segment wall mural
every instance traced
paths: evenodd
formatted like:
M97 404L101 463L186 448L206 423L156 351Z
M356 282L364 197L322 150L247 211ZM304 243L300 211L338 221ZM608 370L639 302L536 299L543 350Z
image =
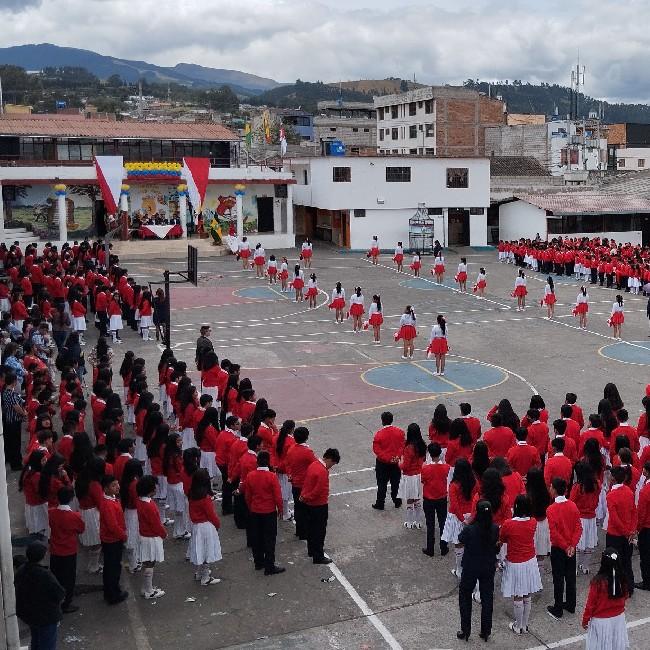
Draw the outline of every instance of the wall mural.
M131 184L129 191L129 206L131 216L147 216L152 217L157 214L160 218L164 219L177 218L179 213L178 200L178 193L175 185L163 185L155 184L149 185Z

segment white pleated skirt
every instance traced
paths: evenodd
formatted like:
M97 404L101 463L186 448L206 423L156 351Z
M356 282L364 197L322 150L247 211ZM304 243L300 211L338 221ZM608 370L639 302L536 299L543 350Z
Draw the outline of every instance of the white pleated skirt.
M628 650L630 646L626 625L625 613L623 613L617 616L608 618L592 618L589 623L586 641L586 650Z
M10 311L10 303L8 298L0 298L0 312L5 313L11 312Z
M222 559L221 547L218 532L211 522L204 522L196 524L192 524L192 535L189 546L189 555L191 563L197 566L207 563L211 563L216 562Z
M604 521L607 516L607 507L606 498L607 490L605 486L605 480L600 492L598 505L596 511L596 518Z
M111 315L109 323L109 331L115 331L123 329L123 323L121 315Z
M402 475L401 478L398 491L398 498L405 500L422 500L422 489L421 474L416 475L408 476Z
M287 475L288 474L282 473L278 473L277 476L280 484L282 496L283 501L289 501L292 497L292 487Z
M139 326L140 324L140 328L147 328L152 326L153 324L153 317L149 315L150 316L141 316Z
M46 502L36 506L25 504L25 516L26 528L30 534L49 532L48 503Z
M74 331L85 331L87 328L85 319L84 315L80 317L71 317L72 322L72 326Z
M159 385L159 402L161 406L161 408L167 404L167 397L166 386L166 384Z
M548 520L545 518L544 520L538 521L535 533L534 540L536 555L541 556L545 556L550 554L551 549L550 534Z
M134 407L132 404L127 404L127 423L130 424L134 425L135 424L135 420ZM125 400L126 402L126 397Z
M101 544L99 532L100 517L98 508L94 507L89 509L81 509L80 514L85 525L85 530L79 537L79 542L84 546L97 546Z
M167 478L163 475L159 475L161 476L157 476L158 482L157 481L156 491L154 495L154 499L161 500L166 500L168 491Z
M598 544L598 532L596 522L596 517L592 518L581 518L582 532L580 539L577 546L577 550L581 551L596 548Z
M185 495L182 482L174 484L167 484L167 504L169 505L169 509L173 512L180 513L184 512L187 508L187 498Z
M135 438L135 446L134 457L141 462L145 462L147 458L146 447L143 442L143 437L136 435Z
M125 520L127 532L127 540L125 546L126 549L133 550L138 548L139 540L139 523L136 509L127 508L125 511Z
M194 430L190 427L186 427L182 433L182 446L183 450L196 447L197 446L194 434Z
M458 544L458 536L464 527L464 523L460 521L456 515L448 512L442 534L440 538L448 543Z
M220 474L216 462L216 456L215 452L203 451L201 451L200 467L206 469L211 479L213 479Z
M504 597L511 597L515 596L519 597L535 593L542 590L542 584L536 557L524 562L514 563L507 560L506 559L502 579L502 593Z
M161 537L146 537L140 536L138 550L139 562L164 562L164 554L163 541Z
M207 394L211 396L212 396L213 400L214 401L213 406L215 406L218 400L218 387L213 387L203 386L202 389L202 394Z

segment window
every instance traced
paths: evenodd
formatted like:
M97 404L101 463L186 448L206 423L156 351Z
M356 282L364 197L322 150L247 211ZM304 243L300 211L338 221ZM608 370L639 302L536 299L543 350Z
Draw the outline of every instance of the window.
M366 133L369 133L370 131L370 129L369 128L365 128L362 130Z
M436 215L442 215L443 213L443 209L441 208L427 208L427 213L429 216Z
M352 130L352 132L357 133L358 131L358 127L353 127Z
M330 131L332 132L336 132L336 127L330 127Z
M484 208L480 207L482 208L470 208L469 210L469 214L472 215L483 215L484 213Z
M447 168L447 188L468 188L468 168Z
M333 182L351 182L351 167L333 167Z
M617 162L619 167L625 167L625 159L621 158L619 158Z
M431 99L425 101L425 113L430 114L434 113L433 112L433 100Z
M399 154L399 150L398 149L394 149L390 152L393 154Z
M379 131L379 137L380 141L383 141L384 139L384 131L385 130L381 129Z
M354 208L353 213L354 218L365 218L366 216L366 210L364 209L355 209Z
M391 105L391 118L394 119L398 119L398 107L397 105L393 105L392 107Z
M309 170L305 169L303 171L303 183L304 185L308 185L309 183L308 171Z
M417 125L413 125L409 126L409 137L412 139L417 138Z
M384 109L383 107L379 107L377 110L377 116L379 120L383 120L384 118Z
M398 128L393 128L392 131L392 140L397 140L399 137L399 133Z
M411 182L411 167L386 167L386 182Z
M425 125L425 137L433 137L434 135L434 126L432 123L428 123L426 124Z
M409 105L409 116L414 116L416 115L417 107L416 102L410 102Z
M435 149L433 148L426 148L425 150L425 154L429 156L434 156L435 154Z
M645 167L645 159L638 159L638 167L641 168Z
M412 155L417 155L418 151L417 148L413 148L409 150L409 153Z
M423 106L423 101L418 101L417 104L418 104L418 108L420 108L420 110Z
M288 198L288 185L284 184L280 184L278 185L274 185L274 187L275 193L274 191L275 198Z

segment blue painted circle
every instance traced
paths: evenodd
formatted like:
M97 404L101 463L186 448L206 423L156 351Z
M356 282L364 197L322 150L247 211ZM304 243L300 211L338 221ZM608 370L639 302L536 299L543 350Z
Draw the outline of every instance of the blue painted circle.
M440 290L446 288L454 288L457 286L455 283L443 282L443 285L437 284L432 280L428 281L426 279L413 277L408 279L402 280L399 284L404 287L413 289L424 290Z
M646 341L632 341L631 344L624 342L618 342L606 346L601 349L601 353L604 357L619 361L644 365L650 365L650 342Z
M503 382L507 376L504 372L497 368L473 362L466 362L446 361L445 377L437 377L432 374L436 369L434 360L414 360L414 362L402 362L374 368L364 373L363 378L365 382L371 385L383 388L416 393L454 393L463 390L476 390L489 387Z
M261 300L287 300L290 298L290 294L282 294L279 289L272 289L266 286L261 286L257 287L250 287L236 290L232 293L236 296L241 298Z

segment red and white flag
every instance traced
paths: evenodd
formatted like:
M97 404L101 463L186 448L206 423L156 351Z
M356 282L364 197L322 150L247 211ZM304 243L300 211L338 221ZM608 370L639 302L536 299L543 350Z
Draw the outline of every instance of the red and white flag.
M287 150L287 146L286 133L284 128L282 124L280 127L279 134L281 156L285 155Z
M210 159L197 157L183 157L183 163L182 176L186 180L188 188L188 192L195 214L201 212L204 201L208 183L210 168Z
M107 214L114 215L118 213L119 200L124 174L124 169L123 156L96 156L95 161L96 173Z

